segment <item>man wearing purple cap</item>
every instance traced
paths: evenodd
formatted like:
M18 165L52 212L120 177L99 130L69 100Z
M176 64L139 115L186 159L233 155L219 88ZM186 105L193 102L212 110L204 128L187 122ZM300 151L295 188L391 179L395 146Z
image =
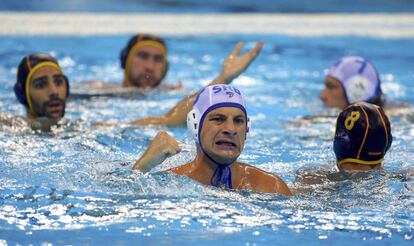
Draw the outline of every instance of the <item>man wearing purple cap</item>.
M207 185L238 190L250 190L259 192L274 193L286 195L292 194L284 181L277 176L247 164L241 163L237 161L244 147L246 136L249 130L249 121L242 93L237 88L226 85L215 85L207 87L200 92L195 100L193 108L187 115L187 125L194 138L197 148L197 154L194 160L181 166L170 169L173 173L186 176ZM135 164L133 168L145 172L162 163L166 158L179 152L180 148L176 140L165 132L161 131L157 134L144 154Z
M325 89L320 93L320 98L326 107L342 109L353 103L362 102L368 102L379 106L383 106L383 94L381 88L381 84L378 72L372 64L362 57L356 56L348 56L342 58L331 67L325 79Z

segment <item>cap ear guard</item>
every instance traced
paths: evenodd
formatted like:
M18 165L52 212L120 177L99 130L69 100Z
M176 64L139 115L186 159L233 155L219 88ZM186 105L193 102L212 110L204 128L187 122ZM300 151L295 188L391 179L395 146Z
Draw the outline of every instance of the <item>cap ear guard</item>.
M336 133L335 134L334 142L333 146L337 161L347 158L347 156L352 155L352 151L351 140L349 133L346 130L342 129L337 129Z
M198 117L197 113L195 109L192 109L187 115L187 127L189 130L195 141L197 141L198 137L198 131L199 123L198 125L199 119L199 115Z
M374 97L375 97L376 91L375 85L369 81L366 77L360 75L356 75L351 77L344 83L345 87L345 92L348 103L352 104L353 103L359 102L368 101Z
M246 133L249 133L250 131L251 126L251 122L249 117L247 117L247 122Z
M24 85L21 83L16 83L14 86L14 90L16 97L21 104L26 105L27 105L27 102L24 90Z
M245 139L247 139L247 137L250 133L251 126L251 122L249 117L247 117L246 132Z

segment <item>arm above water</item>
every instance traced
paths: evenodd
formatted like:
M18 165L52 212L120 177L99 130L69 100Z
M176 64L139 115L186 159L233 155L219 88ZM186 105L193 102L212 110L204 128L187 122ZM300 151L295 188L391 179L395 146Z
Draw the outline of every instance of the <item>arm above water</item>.
M263 46L263 42L258 42L254 48L247 52L241 55L238 55L243 47L243 43L239 42L235 47L232 52L224 61L222 65L222 70L220 74L209 85L223 84L227 84L231 83L234 78L238 77L241 73L245 71L254 60L260 52ZM130 122L130 124L143 125L158 125L177 126L185 124L187 115L191 110L198 92L197 92L178 102L176 106L169 111L163 116L159 116L151 117L140 119Z
M177 141L177 140L164 131L159 131L152 141L145 152L138 161L137 160L132 169L139 170L144 173L148 172L153 168L160 164L166 159L171 156L177 154L181 150Z

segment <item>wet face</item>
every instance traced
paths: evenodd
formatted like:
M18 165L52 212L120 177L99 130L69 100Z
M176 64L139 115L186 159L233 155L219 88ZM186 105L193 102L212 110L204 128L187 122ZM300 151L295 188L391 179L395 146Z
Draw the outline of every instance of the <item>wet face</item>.
M219 163L231 163L237 160L243 149L246 135L246 120L244 112L238 108L230 107L222 107L209 112L205 118L200 134L200 141L205 152L212 158Z
M164 60L165 58L162 50L156 47L147 45L149 46L145 46L139 47L131 57L130 65L128 74L130 81L134 86L139 87L156 87L160 83L164 73L165 67L166 66Z
M37 117L46 117L58 120L63 117L65 110L65 105L67 89L67 85L66 80L62 73L55 68L50 66L46 66L38 69L32 76L30 84L30 90L29 95L31 99L33 110Z
M340 82L336 79L332 77L328 76L326 76L324 84L325 84L325 88L324 89L320 94L320 98L326 107L331 108L345 109L348 105L346 101L345 94Z

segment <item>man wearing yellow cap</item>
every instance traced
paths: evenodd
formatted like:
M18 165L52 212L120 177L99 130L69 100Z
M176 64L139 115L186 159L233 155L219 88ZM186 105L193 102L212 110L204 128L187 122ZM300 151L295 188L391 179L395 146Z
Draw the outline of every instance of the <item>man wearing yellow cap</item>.
M154 88L157 87L165 76L168 70L167 53L167 48L165 42L160 38L156 36L147 34L139 34L132 37L127 44L127 46L121 51L120 58L121 66L124 70L123 87Z
M162 82L168 71L169 65L167 56L168 52L166 44L163 39L157 36L149 34L137 34L130 38L126 46L121 50L120 57L120 63L124 73L122 87L118 84L104 83L101 81L93 81L90 83L85 83L77 86L72 96L75 97L106 96L111 95L122 95L126 93L144 93L149 89L159 88L167 90L181 88L181 83L174 85L164 85ZM214 84L223 83L228 83L239 74L231 74L226 71L235 70L231 68L220 73L215 80ZM260 49L262 44L258 43L250 52L256 52ZM227 66L224 62L222 66Z
M60 119L64 116L66 103L66 99L69 94L69 82L67 78L63 73L56 59L48 54L37 53L25 56L20 63L17 72L17 80L14 89L15 94L20 103L25 106L27 113L27 119L30 125L34 129L49 130L51 126L57 124Z
M208 85L229 84L235 78L245 71L254 60L260 52L263 46L263 42L258 42L254 48L242 54L239 53L243 47L243 43L239 42L235 47L232 52L224 61L222 65L222 72ZM129 122L130 124L141 125L165 125L173 127L185 124L188 112L192 109L197 93L193 93L193 94L183 99L179 102L173 108L163 115L159 116L153 116L141 119L139 119ZM110 126L115 124L98 122L97 125L105 126Z

